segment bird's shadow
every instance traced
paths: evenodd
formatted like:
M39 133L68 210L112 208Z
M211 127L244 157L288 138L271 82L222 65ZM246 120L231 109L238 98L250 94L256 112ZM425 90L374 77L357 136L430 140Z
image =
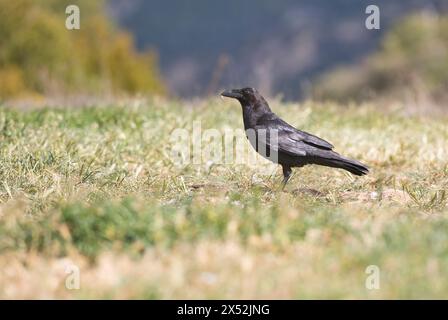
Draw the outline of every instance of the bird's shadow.
M320 191L314 189L308 188L297 188L290 191L288 191L294 195L310 195L316 197L322 197L326 196L326 194Z
M278 191L292 194L296 196L300 195L304 195L316 197L324 197L328 194L318 190L310 188L296 188L291 190L287 190L287 188L283 189L283 190L263 184L264 185L257 185L251 187L257 189L262 192L272 192ZM196 184L192 184L188 187L193 191L215 191L223 189L223 187L219 185L213 184L201 183Z

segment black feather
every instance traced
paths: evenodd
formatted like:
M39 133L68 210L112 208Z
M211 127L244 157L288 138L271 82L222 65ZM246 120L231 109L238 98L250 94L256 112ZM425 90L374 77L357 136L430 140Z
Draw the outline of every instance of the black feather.
M273 113L265 99L254 88L244 88L222 92L223 96L231 97L237 99L241 104L243 111L243 116L244 126L246 130L253 130L257 133L262 131L275 133L278 139L272 139L273 135L267 135L263 138L259 138L256 134L256 141L251 141L252 145L256 148L257 152L268 150L277 152L278 157L275 161L283 167L284 183L288 181L292 167L299 167L310 164L314 164L331 167L344 169L356 175L366 175L369 171L367 166L356 160L346 158L333 151L333 145L327 141L307 132L299 130L290 125Z

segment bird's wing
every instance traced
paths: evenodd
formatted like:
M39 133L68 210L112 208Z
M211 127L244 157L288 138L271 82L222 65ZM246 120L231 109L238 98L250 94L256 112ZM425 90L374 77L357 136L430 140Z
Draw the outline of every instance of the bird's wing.
M256 138L258 142L258 147L256 148L261 148L261 146L265 145L271 150L275 152L281 152L289 154L293 156L306 156L307 154L306 150L310 148L310 146L307 146L303 141L299 141L290 137L290 132L283 130L273 130L273 128L267 128L264 126L256 126L254 128L257 135ZM250 136L248 140L251 140ZM253 146L255 144L251 142Z
M332 144L327 141L316 136L303 131L298 130L294 128L291 130L290 135L291 139L298 141L302 141L312 146L323 149L330 150L334 148Z
M316 136L311 134L304 131L301 131L293 127L272 113L271 113L259 119L261 120L257 123L257 127L262 128L267 128L277 130L279 139L279 143L283 144L286 151L290 149L295 149L293 144L297 144L297 148L302 149L304 144L321 149L330 150L334 148L332 144Z

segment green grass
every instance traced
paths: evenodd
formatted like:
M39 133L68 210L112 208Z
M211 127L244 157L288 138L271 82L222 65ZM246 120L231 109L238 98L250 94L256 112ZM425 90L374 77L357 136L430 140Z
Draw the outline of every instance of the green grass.
M363 161L372 168L371 175L359 178L338 170L314 166L297 169L285 192L279 191L282 170L266 162L253 165L211 163L210 159L203 159L202 164L178 167L172 163L170 134L177 128L191 129L194 120L201 120L202 129L242 128L241 108L235 103L210 100L193 103L152 100L121 105L74 108L19 110L4 107L0 109L0 214L0 297L7 298L372 298L445 298L448 294L448 202L446 192L448 184L448 119L410 116L398 111L379 112L376 105L340 107L330 103L272 104L273 110L293 124L333 142L338 152ZM67 290L64 285L67 275L63 269L69 264L76 264L81 270L81 290ZM378 265L381 273L379 290L368 290L365 286L368 265Z

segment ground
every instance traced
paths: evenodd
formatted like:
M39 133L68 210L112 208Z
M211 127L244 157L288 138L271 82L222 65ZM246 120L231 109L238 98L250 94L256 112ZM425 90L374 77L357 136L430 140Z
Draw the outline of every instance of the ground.
M0 298L295 298L446 298L448 294L448 204L446 193L448 182L448 118L428 115L412 116L399 107L382 110L376 104L343 106L326 103L307 102L299 104L272 103L273 110L297 127L318 135L333 143L338 152L368 164L372 171L367 177L355 177L341 170L312 166L296 169L285 191L280 190L281 169L262 160L254 164L221 163L205 158L198 164L179 166L172 162L172 132L182 127L191 132L193 120L200 121L202 131L213 127L220 131L242 127L241 108L236 102L214 99L191 102L150 99L130 102L79 108L47 107L28 109L1 106L0 114ZM79 269L79 290L76 284Z

